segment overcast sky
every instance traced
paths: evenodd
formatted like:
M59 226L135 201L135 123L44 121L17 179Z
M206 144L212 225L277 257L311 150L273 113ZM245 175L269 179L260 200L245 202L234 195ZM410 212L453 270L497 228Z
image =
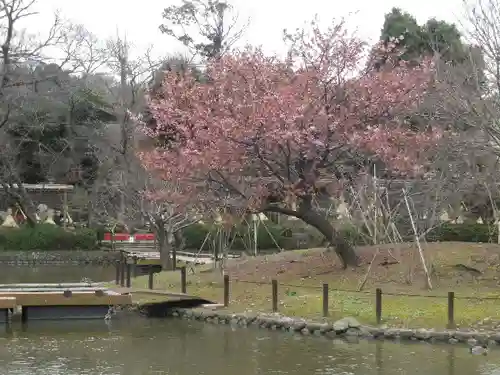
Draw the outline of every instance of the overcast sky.
M346 16L355 12L359 12L350 18L350 27L356 27L361 35L375 41L379 36L384 14L394 7L399 7L413 14L419 22L424 22L429 18L434 17L448 21L455 22L462 12L462 0L308 0L304 1L294 0L232 0L232 4L239 10L241 20L250 19L250 24L241 42L261 45L269 52L282 52L281 33L284 28L294 28L302 25L307 20L318 14L323 21L336 17ZM162 21L161 12L167 5L180 3L173 0L144 0L140 1L124 0L38 0L41 15L30 21L30 28L35 27L41 31L50 19L50 15L57 9L67 18L84 25L95 34L104 38L116 34L117 30L125 34L138 47L145 47L152 44L160 54L173 53L180 50L180 46L158 31L158 27Z

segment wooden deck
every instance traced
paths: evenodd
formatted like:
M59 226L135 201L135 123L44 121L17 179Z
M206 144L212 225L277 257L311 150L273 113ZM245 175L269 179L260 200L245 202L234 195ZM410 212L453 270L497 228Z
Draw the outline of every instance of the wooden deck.
M0 309L12 309L16 307L17 306L15 297L0 297Z
M131 296L115 294L105 294L98 296L92 292L75 292L70 296L66 296L60 292L11 292L9 293L0 293L0 308L5 308L7 307L1 307L3 298L10 297L9 301L13 301L14 306L22 306L22 307L31 306L101 306L106 305L110 306L117 305L130 305L132 302ZM12 308L13 306L8 306L7 308Z
M118 293L99 284L87 283L62 283L60 284L0 284L0 323L10 324L15 316L20 316L23 323L33 320L54 320L52 321L83 319L109 319L111 307L119 305L132 305L132 295Z
M24 307L29 306L95 306L130 305L132 302L131 296L115 292L110 289L94 284L78 283L72 284L0 284L0 309L11 308L18 306Z

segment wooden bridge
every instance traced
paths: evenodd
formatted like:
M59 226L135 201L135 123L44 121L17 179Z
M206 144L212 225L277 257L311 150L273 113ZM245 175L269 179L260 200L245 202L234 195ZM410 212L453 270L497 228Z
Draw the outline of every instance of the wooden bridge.
M112 238L115 249L124 253L128 262L136 264L140 267L143 266L161 266L160 258L160 254L157 250L154 234L150 233L146 233L131 235L123 233L112 236L109 233L105 234L103 242L111 243ZM206 264L212 264L215 260L214 254L203 252L176 251L176 257L177 261L195 265ZM228 254L228 258L238 258L242 254Z
M160 258L160 253L156 251L145 251L143 250L137 251L137 249L129 249L125 250L122 250L126 255L128 261L140 266L143 265L147 266L152 265L161 265ZM178 262L184 262L190 264L198 265L203 264L214 264L214 258L213 254L205 253L199 253L180 251L176 253L176 258ZM240 256L234 255L229 255L230 258L237 258Z
M128 263L133 263L140 267L143 266L161 266L160 258L160 254L156 247L156 243L153 241L146 241L131 242L127 241L115 242L115 249L121 251L125 256ZM209 264L213 264L215 260L214 254L210 253L202 252L176 251L176 257L177 261L196 265ZM241 254L228 254L228 258L237 258L241 256Z
M123 287L118 287L111 289L116 293L123 295L129 295L133 296L134 294L151 295L162 297L163 301L146 303L140 305L141 312L147 316L152 317L160 317L167 316L173 308L189 308L202 307L215 308L224 306L213 302L200 297L187 294L168 291L162 291L150 289L129 288Z

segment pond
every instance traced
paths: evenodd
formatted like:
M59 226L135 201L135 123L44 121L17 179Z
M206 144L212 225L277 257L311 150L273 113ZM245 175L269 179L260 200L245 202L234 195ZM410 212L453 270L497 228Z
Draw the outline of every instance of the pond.
M150 320L138 319L111 322L109 327L104 321L59 323L31 323L24 328L13 326L11 331L0 334L0 375L77 375L88 374L117 375L147 375L151 374L186 375L200 374L207 375L233 374L244 375L267 375L276 374L299 375L342 375L366 375L371 374L396 375L475 375L500 374L500 352L491 351L488 356L472 356L464 346L441 346L425 344L402 345L393 343L364 341L354 344L350 344L314 337L309 337L255 329L233 329L227 326L204 325L200 322L189 322L177 320Z
M137 317L128 317L108 322L103 321L59 322L30 322L26 325L14 324L8 329L0 327L0 375L77 375L88 374L117 375L191 375L195 374L212 375L230 374L247 375L269 375L273 374L294 375L417 375L489 375L500 374L500 350L492 349L487 356L472 356L465 346L443 346L424 343L407 344L373 341L361 341L357 343L349 343L318 337L305 337L300 335L249 328L233 328L229 326L209 325L194 321L148 319ZM17 272L9 270L7 275L0 269L1 282L23 282L78 281L84 276L96 281L113 280L113 268L57 267L45 267L35 268L17 268Z

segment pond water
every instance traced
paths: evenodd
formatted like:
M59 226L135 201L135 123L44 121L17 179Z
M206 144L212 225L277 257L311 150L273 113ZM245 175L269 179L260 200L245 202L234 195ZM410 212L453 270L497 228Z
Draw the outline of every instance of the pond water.
M235 374L242 375L268 375L275 374L298 375L366 375L370 374L391 375L475 375L500 374L500 352L493 351L487 356L472 356L464 346L440 346L425 344L402 345L386 342L374 342L362 341L356 344L338 343L330 340L255 329L233 329L227 326L216 326L177 320L150 320L138 319L111 322L109 326L103 321L80 323L30 323L24 328L13 326L11 331L0 334L0 375L74 375L90 374L115 375L147 375L151 374L186 375L200 374L207 375Z
M492 349L487 356L472 356L465 346L443 346L420 343L410 344L398 344L389 342L361 341L357 343L348 343L317 337L304 337L300 335L249 328L209 325L198 322L175 320L161 320L132 317L112 320L109 324L104 321L58 322L30 322L26 325L14 324L9 329L0 327L0 375L80 375L84 374L121 375L191 375L195 374L210 375L232 374L245 375L370 375L424 375L500 375L500 350ZM79 281L83 276L98 281L113 280L113 270L68 267L17 268L17 273L9 269L7 276L0 270L0 283L11 282Z

